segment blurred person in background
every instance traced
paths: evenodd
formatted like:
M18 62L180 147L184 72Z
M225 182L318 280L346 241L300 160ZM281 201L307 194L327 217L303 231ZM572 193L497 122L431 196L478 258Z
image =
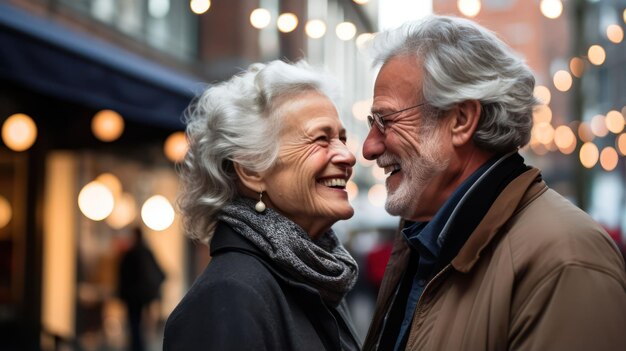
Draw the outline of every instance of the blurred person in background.
M358 272L357 264L341 244L331 228L336 221L349 218L354 214L345 189L356 159L346 146L346 133L334 105L337 89L332 79L314 70L303 61L293 64L274 61L267 64L257 64L226 82L208 88L188 111L187 134L190 147L181 170L183 191L180 202L187 233L210 246L211 262L166 321L163 350L358 350L360 345L353 328L344 298L354 285Z
M118 285L119 297L125 304L127 308L127 318L130 331L130 343L132 351L141 351L145 350L145 343L143 333L143 319L146 308L152 302L160 298L160 288L166 276L158 264L152 252L145 243L142 236L142 231L140 227L135 227L132 231L133 239L130 249L124 253L119 266L118 281Z
M586 214L543 183L540 170L525 165L518 150L529 142L533 109L538 103L533 94L535 80L527 65L491 32L469 20L442 16L431 16L376 36L372 45L376 63L383 64L375 82L372 114L368 118L371 128L363 146L363 155L385 169L388 195L385 207L388 212L403 219L381 287L373 320L364 344L364 350L626 350L626 277L623 259L605 231Z

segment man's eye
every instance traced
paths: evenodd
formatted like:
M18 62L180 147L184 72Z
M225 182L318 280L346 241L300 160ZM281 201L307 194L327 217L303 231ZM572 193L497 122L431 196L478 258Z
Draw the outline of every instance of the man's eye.
M343 136L338 138L340 139L339 140L344 144L348 143L347 142L347 137Z

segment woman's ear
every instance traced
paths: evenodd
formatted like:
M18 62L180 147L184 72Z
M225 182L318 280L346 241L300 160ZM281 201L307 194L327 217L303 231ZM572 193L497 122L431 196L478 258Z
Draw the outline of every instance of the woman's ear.
M265 190L265 183L262 176L259 172L252 171L244 167L237 162L233 162L235 170L242 184L249 189L257 193L261 192Z
M460 103L456 106L456 113L452 122L452 142L454 146L462 146L472 139L472 137L477 128L480 118L482 109L479 100L468 100Z

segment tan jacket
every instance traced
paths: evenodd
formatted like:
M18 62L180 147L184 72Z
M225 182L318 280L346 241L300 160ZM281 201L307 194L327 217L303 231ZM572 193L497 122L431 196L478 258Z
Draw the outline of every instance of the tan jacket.
M626 350L626 276L624 262L611 239L602 228L586 214L544 184L537 169L530 169L511 182L502 192L452 262L429 282L417 305L407 344L407 350L612 350ZM375 350L385 317L409 257L409 249L404 239L398 236L380 291L373 320L363 350Z

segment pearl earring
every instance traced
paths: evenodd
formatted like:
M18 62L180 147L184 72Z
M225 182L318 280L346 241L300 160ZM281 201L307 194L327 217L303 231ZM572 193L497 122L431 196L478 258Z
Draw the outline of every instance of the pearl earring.
M260 192L259 195L259 200L255 205L255 210L259 213L265 212L266 206L262 200L262 192Z

